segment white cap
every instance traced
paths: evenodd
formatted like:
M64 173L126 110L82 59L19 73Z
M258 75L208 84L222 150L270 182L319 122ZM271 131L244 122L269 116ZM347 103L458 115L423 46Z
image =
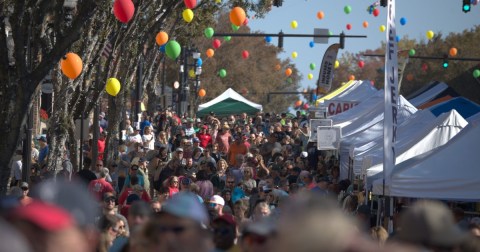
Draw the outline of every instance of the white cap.
M304 151L302 152L301 153L301 157L303 158L307 158L308 156L308 152Z
M214 195L210 198L209 203L213 203L224 206L225 204L225 200L220 196L218 195Z

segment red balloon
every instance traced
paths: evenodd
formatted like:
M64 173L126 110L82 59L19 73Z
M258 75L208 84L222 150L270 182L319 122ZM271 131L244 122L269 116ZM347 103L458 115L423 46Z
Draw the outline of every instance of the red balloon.
M425 63L423 63L421 69L422 67L422 69L425 73L428 69L428 65Z
M212 44L215 49L218 49L221 45L221 41L218 39L214 39Z
M380 13L379 9L375 9L373 10L373 14L376 18Z
M305 103L303 106L304 111L305 110L308 110L309 106L308 103Z
M114 9L114 14L117 19L121 22L124 23L128 23L133 17L135 11L135 7L132 1L130 0L115 0L113 7Z
M352 26L351 24L347 24L346 27L347 30L351 30Z
M243 59L247 59L249 56L249 52L246 50L245 49L242 53L242 55Z
M245 21L243 23L244 26L248 25L249 19L247 18L245 18Z
M362 68L363 68L365 64L364 61L359 61L358 64L359 67Z
M197 0L184 0L184 2L185 6L189 9L191 9L195 8L196 4L197 4L196 1Z

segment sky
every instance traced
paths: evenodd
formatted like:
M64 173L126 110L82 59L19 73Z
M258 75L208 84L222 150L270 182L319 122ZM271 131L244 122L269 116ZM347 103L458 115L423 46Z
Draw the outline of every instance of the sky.
M343 52L357 53L369 49L379 48L381 41L386 41L386 33L379 30L380 26L386 24L386 8L378 7L381 14L375 17L367 12L367 7L373 4L375 0L284 0L282 7L275 7L263 18L250 18L248 24L252 31L258 31L268 33L278 33L281 29L284 33L307 34L313 34L314 28L327 28L336 35L344 31L346 35L366 35L368 38L345 38L345 49L339 51L339 58ZM446 35L452 32L457 33L480 24L480 3L471 6L471 11L467 13L462 12L462 0L396 0L396 18L397 34L401 37L406 35L410 38L427 40L425 33L431 29L436 35L439 31ZM309 44L314 38L284 38L284 51L279 57L283 59L290 58L303 76L301 83L301 89L315 86L324 52L330 44L339 42L339 38L330 38L328 44L315 44L312 49ZM346 5L352 6L350 14L345 14L344 9ZM316 16L319 11L324 11L324 18L320 20ZM406 25L400 25L399 19L403 17L407 20ZM296 29L291 28L291 23L294 19L298 25ZM317 67L312 71L309 67L310 63L315 63ZM368 21L369 26L365 29L362 25L364 21ZM291 52L297 52L297 58L292 59ZM314 77L311 81L306 77L310 72ZM458 44L459 56L463 50L462 46ZM277 46L277 38L272 38L272 43ZM463 55L467 57L480 57L480 55ZM351 30L346 29L346 24L351 24Z

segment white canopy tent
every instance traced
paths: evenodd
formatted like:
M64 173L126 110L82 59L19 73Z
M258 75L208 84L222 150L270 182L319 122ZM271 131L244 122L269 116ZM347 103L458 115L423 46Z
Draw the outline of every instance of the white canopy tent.
M418 156L414 157L396 165L391 175L389 194L392 196L403 197L458 200L473 201L480 201L480 157L479 153L480 133L480 114L479 112L464 129L446 144L440 147ZM376 180L374 185L382 182L380 180Z
M410 103L416 107L418 107L423 104L429 102L433 100L440 94L448 88L448 86L446 83L437 81L432 83L428 86L426 86L426 90L422 89L418 90L416 94L412 94L413 98L409 99Z
M405 138L397 138L396 147L396 164L439 147L445 144L462 130L468 123L457 111L452 110L448 113L444 113L434 120L430 121L430 124L426 127L422 129L418 129L416 132L410 131L411 134ZM367 170L368 183L372 182L383 177L383 149L378 149L368 157L366 157L371 159L373 166ZM384 190L382 188L373 190L377 193Z
M329 117L333 120L333 124L338 124L347 125L353 121L363 116L368 113L374 108L378 106L383 106L384 98L384 90L379 90L367 100L363 101L356 106L340 114Z
M370 81L368 80L363 80L359 81L355 81L355 83L341 93L336 96L332 98L333 100L352 101L362 101L366 100L373 95L378 91L374 86L372 86Z

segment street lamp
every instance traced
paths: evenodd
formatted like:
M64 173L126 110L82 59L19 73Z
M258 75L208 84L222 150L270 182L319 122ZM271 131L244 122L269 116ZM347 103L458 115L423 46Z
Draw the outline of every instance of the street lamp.
M197 73L201 73L201 69L198 69L198 61L200 58L200 52L196 49L192 49L184 47L182 49L182 63L180 66L180 77L181 81L180 86L180 105L177 109L177 114L182 115L188 112L188 108L190 88L188 81L188 67L195 67L195 75L198 76ZM195 58L195 64L188 64L188 57L191 55L194 60ZM196 79L196 86L199 84L198 77ZM195 86L195 91L197 88Z

